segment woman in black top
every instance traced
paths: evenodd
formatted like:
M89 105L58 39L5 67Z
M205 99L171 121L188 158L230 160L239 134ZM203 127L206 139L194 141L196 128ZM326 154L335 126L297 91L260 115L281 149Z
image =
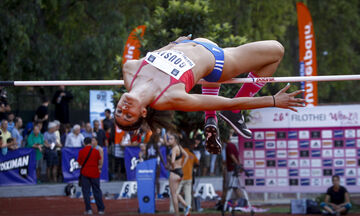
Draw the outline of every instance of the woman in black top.
M188 158L188 154L186 152L179 144L179 138L177 135L173 134L169 134L168 136L168 140L167 144L171 149L170 153L168 157L168 167L170 171L169 180L169 185L173 204L175 212L175 215L179 215L178 202L181 202L182 205L188 207L186 209L188 213L191 207L192 206L187 206L186 202L185 201L180 194L177 193L178 188L183 176L183 173L182 168L186 162ZM182 159L183 157L184 155L184 159Z

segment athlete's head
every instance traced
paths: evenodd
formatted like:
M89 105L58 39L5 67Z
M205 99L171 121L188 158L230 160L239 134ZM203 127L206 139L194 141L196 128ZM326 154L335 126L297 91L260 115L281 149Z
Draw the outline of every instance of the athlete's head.
M124 93L121 97L116 107L114 115L115 121L118 127L119 127L124 130L129 131L138 129L142 124L147 115L147 108L141 103L140 103L139 99L133 96L128 93Z

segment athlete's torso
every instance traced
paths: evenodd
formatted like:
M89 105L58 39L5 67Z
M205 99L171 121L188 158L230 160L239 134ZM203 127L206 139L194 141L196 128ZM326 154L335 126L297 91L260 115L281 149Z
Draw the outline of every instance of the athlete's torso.
M179 82L174 84L168 85L173 82L171 76L167 74L155 67L149 64L143 65L144 58L139 60L129 60L123 67L125 86L129 92L133 84L137 84L134 82L139 82L139 79L146 80L146 82L150 82L152 87L151 91L156 92L156 96L161 94L161 98L156 101L156 106L162 103L166 103L167 99L165 98L170 96L177 91L182 91L182 92L186 89L185 82ZM193 75L192 79L194 84L195 84L202 78L206 76L213 70L215 63L215 59L212 53L208 51L205 47L195 43L180 43L173 46L170 50L175 50L184 53L189 59L195 63L195 66L191 69ZM197 38L196 41L200 41L210 43L214 43L209 40L202 38ZM142 66L142 67L139 72L138 70ZM165 93L162 91L166 89ZM153 108L157 108L155 105Z

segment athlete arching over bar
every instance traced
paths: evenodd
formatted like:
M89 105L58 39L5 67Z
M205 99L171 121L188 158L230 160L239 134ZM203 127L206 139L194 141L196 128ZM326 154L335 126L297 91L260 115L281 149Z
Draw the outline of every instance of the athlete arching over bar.
M158 50L148 53L143 59L127 61L123 68L125 86L128 92L123 94L118 103L115 112L115 123L124 130L135 130L145 121L155 121L149 117L154 111L148 107L158 110L205 111L205 126L206 148L210 153L219 154L221 150L217 125L216 110L222 111L218 114L234 128L236 132L249 139L252 135L251 131L247 129L242 117L240 110L275 106L296 111L295 107L302 107L305 100L294 97L303 91L299 90L291 93L286 93L290 85L285 87L273 96L253 97L266 83L244 83L234 98L226 98L218 95L220 86L219 82L225 81L244 73L250 72L248 77L269 77L274 74L284 54L284 48L279 42L270 40L250 43L236 47L220 48L213 42L204 38L197 38L191 41L189 37L181 37ZM202 85L202 94L188 94L192 87L202 78L211 83Z

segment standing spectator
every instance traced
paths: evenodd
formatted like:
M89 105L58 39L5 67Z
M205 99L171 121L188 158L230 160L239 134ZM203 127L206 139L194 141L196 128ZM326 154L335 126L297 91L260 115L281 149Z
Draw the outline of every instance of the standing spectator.
M180 194L177 193L179 185L183 177L183 173L182 168L187 161L188 157L188 154L184 150L179 144L179 138L177 135L173 134L169 134L168 136L168 140L167 144L171 149L168 160L167 159L168 164L167 169L168 167L170 172L169 177L169 184L171 196L175 212L175 215L178 216L179 214L179 208L178 206L180 202L183 206L186 206L185 215L188 215L190 211L191 207L191 205L187 205L185 201ZM185 158L183 160L183 154Z
M112 131L116 130L115 129L114 120L115 119L111 118L111 113L110 109L106 109L105 112L105 118L101 121L103 130L105 131L106 138L107 138L109 146L111 144L112 136L111 137Z
M8 150L7 146L7 142L3 141L4 140L2 134L1 129L0 132L0 146L2 155L6 156L5 155L7 154Z
M15 140L15 142L18 148L19 148L23 147L22 143L23 141L23 137L20 132L21 131L19 131L23 124L22 119L21 117L16 117L14 123L15 121L15 125L11 133L12 136Z
M57 142L63 144L61 143L60 128L60 122L58 120L54 120L53 123L55 123L56 127L55 132L54 131L56 138Z
M8 115L8 130L11 134L12 132L12 131L15 126L15 125L14 121L15 117L14 113L10 112Z
M0 131L2 139L2 147L3 145L2 149L3 153L7 152L7 141L10 137L11 139L11 133L7 130L8 126L8 121L5 119L4 118L1 122L0 129Z
M146 160L146 145L144 143L140 143L139 147L140 149L138 156L139 157L139 161L142 162Z
M199 161L195 155L192 151L194 147L194 145L186 146L185 144L183 149L187 152L188 156L188 159L182 169L184 174L177 191L177 195L178 194L183 190L184 194L184 198L186 203L186 206L191 206L192 200L192 191L193 175L193 171L195 166L199 166ZM172 206L171 204L170 211L172 211Z
M101 157L99 151L95 148L93 148L91 144L92 142L91 138L84 138L85 147L79 152L78 159L78 163L82 166L81 173L82 192L85 205L85 214L93 214L90 203L90 186L92 189L98 210L98 214L104 214L105 207L102 198L102 192L100 188L100 174L102 165L101 161ZM87 156L89 158L84 165L84 163Z
M111 113L110 109L106 109L104 113L105 113L105 117L102 121L102 126L105 132L108 132L110 128L111 131L111 129L114 125L114 120L115 119L111 118Z
M226 190L227 192L230 188L234 189L235 193L237 197L238 198L242 197L241 187L242 187L241 183L239 179L239 172L244 172L241 165L240 160L239 153L237 148L235 144L230 142L231 137L234 132L235 131L231 129L230 131L224 139L226 143L226 166L227 174L225 182L227 187ZM238 205L237 204L237 201L235 201L234 206Z
M61 135L60 140L62 145L65 146L66 139L68 135L69 133L70 135L71 129L72 129L70 124L60 124L60 133Z
M40 128L38 126L34 126L34 128L33 130L27 138L27 143L26 147L30 148L34 148L36 151L36 170L38 182L40 182L40 175L43 162L43 156L44 144L44 140L43 136L40 132Z
M100 124L98 120L94 120L93 122L94 128L93 130L96 136L97 142L98 140L98 145L102 147L106 146L106 148L109 144L108 145L108 140L106 139L106 135L104 130L100 128Z
M0 121L3 121L1 120L7 119L7 113L11 111L11 108L7 101L7 93L5 89L1 87L0 88Z
M45 153L45 157L47 164L47 174L48 180L53 182L57 182L57 174L59 163L59 157L56 149L57 147L61 148L62 146L57 140L55 135L56 125L54 122L50 122L48 127L48 131L44 133L44 144L46 148Z
M49 119L48 110L49 100L47 98L43 98L42 100L42 104L37 108L34 118L35 122L42 122L42 127L41 132L43 133L47 131L48 123L48 117Z
M72 132L67 135L65 143L65 147L74 147L74 148L78 147L82 147L84 139L84 137L80 132L80 125L77 124L73 126L73 128Z
M98 141L97 141L96 137L92 137L91 139L91 143L92 147L98 150L100 154L101 158L101 163L99 165L99 169L101 173L101 171L104 159L103 147L102 149L102 147L98 145Z
M52 102L55 106L55 119L60 121L60 122L64 124L69 123L69 102L73 99L73 95L68 91L65 90L65 86L59 86L59 88L55 93L53 97Z
M93 130L90 123L88 121L85 126L85 130L86 131L82 132L82 134L84 137L85 138L90 137L88 138L92 138L93 136Z
M111 155L110 155L112 159L111 162L112 178L115 179L124 179L125 177L125 168L124 153L124 149L123 145L129 144L130 143L129 138L129 134L126 132L120 129L116 126L112 132L111 138L112 136L113 138L113 142L111 146Z
M349 193L346 188L340 185L340 176L336 175L335 174L332 178L333 186L329 187L325 196L325 199L323 203L321 203L321 207L326 211L323 213L329 213L333 215L347 214L349 210L350 210L352 206L350 202L350 198Z

